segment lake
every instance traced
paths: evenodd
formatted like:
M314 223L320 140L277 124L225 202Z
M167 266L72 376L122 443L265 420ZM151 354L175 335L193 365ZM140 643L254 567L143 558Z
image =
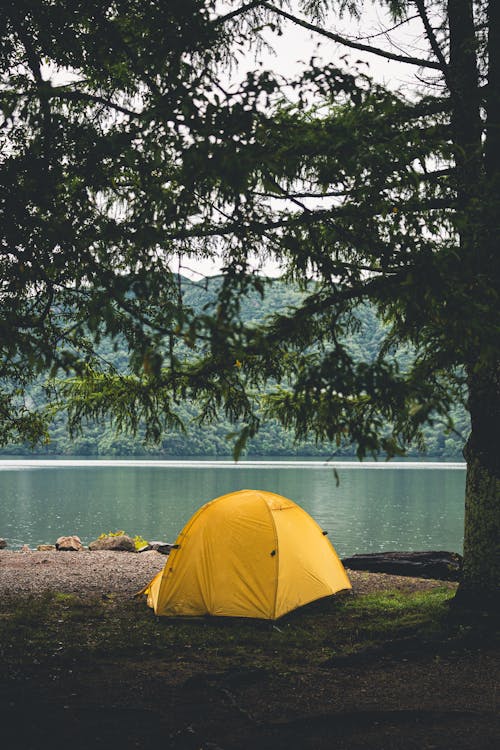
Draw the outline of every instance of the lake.
M230 461L200 460L91 460L1 459L0 464L0 537L6 538L12 550L26 543L32 548L41 543L54 543L59 535L78 534L85 545L102 533L122 529L132 535L140 534L146 539L172 542L187 520L200 505L220 495L237 489L252 488L276 492L292 499L306 509L329 534L329 538L340 555L387 550L410 550L439 549L462 552L465 474L465 463L402 462L398 463L363 463L340 461L333 463L315 460L246 460L236 464ZM336 483L333 466L339 474L340 484Z

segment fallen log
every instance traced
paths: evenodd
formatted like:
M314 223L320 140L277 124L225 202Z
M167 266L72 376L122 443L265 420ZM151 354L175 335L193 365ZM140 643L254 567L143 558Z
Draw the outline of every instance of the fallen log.
M359 570L397 575L452 581L460 581L462 566L462 557L458 553L442 551L426 551L408 552L392 551L376 553L358 554L342 559L344 567L354 570Z

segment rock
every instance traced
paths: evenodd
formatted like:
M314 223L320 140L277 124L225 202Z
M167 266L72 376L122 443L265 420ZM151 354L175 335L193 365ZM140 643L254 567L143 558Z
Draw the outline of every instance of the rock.
M7 541L5 539L1 538L0 539L0 549L5 549L7 546Z
M41 544L37 546L37 551L52 551L56 550L56 546L55 545L47 544Z
M117 551L136 552L135 544L133 539L126 535L121 535L117 536L110 536L95 540L89 544L89 550L94 551L99 551L103 550L112 551Z
M69 536L62 536L58 538L55 544L56 550L61 551L79 551L83 550L83 545L79 537L75 535L71 535Z
M389 552L362 554L357 554L351 557L342 559L343 566L352 570L359 570L397 575L443 580L456 581L460 580L462 567L462 558L459 554L442 551L398 552Z
M24 553L31 553L32 551L28 545L24 544L20 549L19 552Z

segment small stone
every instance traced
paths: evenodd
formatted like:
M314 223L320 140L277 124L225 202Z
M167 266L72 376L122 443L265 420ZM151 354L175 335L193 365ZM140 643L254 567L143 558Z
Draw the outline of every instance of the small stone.
M56 550L56 546L51 544L41 544L37 546L37 551L44 551L44 552Z
M7 541L5 539L1 538L0 539L0 549L5 549L7 546Z
M58 538L55 544L56 550L61 551L79 551L83 550L83 545L79 537L75 535L71 535L69 536L62 536Z
M19 552L24 553L31 553L32 551L28 545L24 544L20 549Z
M117 551L136 552L135 544L133 539L126 535L120 535L118 536L110 536L95 540L89 544L89 550L94 551Z

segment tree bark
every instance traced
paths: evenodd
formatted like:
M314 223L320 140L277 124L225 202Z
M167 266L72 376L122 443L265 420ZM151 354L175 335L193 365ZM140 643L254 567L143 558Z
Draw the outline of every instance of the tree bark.
M472 1L468 0L448 0L448 10L450 37L450 56L448 82L451 97L453 136L456 152L458 206L457 229L460 236L460 261L463 274L479 282L475 285L478 295L486 288L495 289L498 239L493 229L498 222L498 145L499 140L497 91L489 90L488 125L489 136L484 160L480 108L479 83ZM481 342L479 334L477 339L465 343L469 395L468 400L472 430L464 452L467 463L465 510L463 575L455 600L456 607L479 611L494 611L499 609L500 587L500 452L498 444L498 432L500 421L500 364L491 347ZM496 90L498 83L498 12L492 11L499 3L490 3L490 42L489 87ZM474 306L477 314L478 300L471 300Z
M498 432L500 421L500 366L496 371L473 373L469 376L469 407L471 415L472 430L464 452L467 463L465 510L463 575L456 597L456 605L472 610L500 612L500 452L498 448Z

